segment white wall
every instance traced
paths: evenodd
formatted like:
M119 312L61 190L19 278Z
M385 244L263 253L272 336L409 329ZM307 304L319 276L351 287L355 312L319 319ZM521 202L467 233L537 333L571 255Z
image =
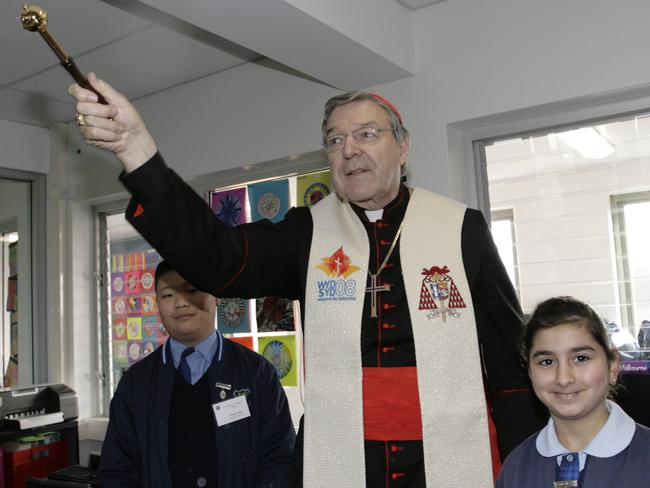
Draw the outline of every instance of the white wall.
M29 192L30 182L6 180L0 179L0 223L12 221L16 221L19 233L29 232L30 228L30 216L29 212L30 206Z
M48 130L43 128L0 119L0 167L42 173L48 173L49 167L49 137Z

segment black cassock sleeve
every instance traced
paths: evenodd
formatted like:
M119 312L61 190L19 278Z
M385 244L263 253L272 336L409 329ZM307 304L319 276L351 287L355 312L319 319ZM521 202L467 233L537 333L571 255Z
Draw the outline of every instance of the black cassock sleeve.
M268 296L280 296L291 299L302 299L308 254L311 243L312 225L311 214L307 208L295 208L290 210L282 222L275 224L267 220L231 227L216 218L206 201L165 164L159 153L134 172L119 175L121 180L133 196L126 212L127 219L141 234L182 276L199 289L220 297L250 298Z
M481 213L468 208L463 224L462 237L463 259L472 294L484 371L485 384L493 420L496 426L502 460L522 441L545 425L547 413L532 391L528 377L520 357L518 345L523 326L523 317L517 296L501 260L486 223Z

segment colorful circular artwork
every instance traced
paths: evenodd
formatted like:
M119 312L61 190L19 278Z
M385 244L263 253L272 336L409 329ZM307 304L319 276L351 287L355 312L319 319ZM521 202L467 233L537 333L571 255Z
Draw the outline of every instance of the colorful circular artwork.
M276 194L269 192L262 195L259 199L257 209L259 213L262 217L270 220L277 216L281 206L280 199Z
M240 217L243 208L240 200L236 195L228 193L217 200L214 210L215 215L223 222L229 225L236 225L240 223Z
M244 309L245 305L243 300L238 298L221 298L219 304L218 311L219 317L224 324L225 325L231 328L236 328L241 325L244 317Z
M131 339L137 338L141 337L140 326L141 326L140 322L136 319L129 319L129 322L127 324L127 337Z
M114 312L117 314L124 314L126 311L126 301L122 298L118 298L114 300Z
M141 297L137 296L139 297L130 297L127 299L128 309L128 313L139 313L141 309Z
M112 285L113 289L116 293L120 293L122 292L124 288L124 283L123 278L121 275L117 275L113 277Z
M113 325L114 335L115 339L124 339L126 336L126 325L124 321L122 320L116 320Z
M143 319L143 332L146 336L150 337L154 337L156 334L157 329L157 325L155 321L144 321Z
M258 298L256 303L257 313L257 319L258 331L265 332L287 330L294 330L293 317L293 310L291 301L281 297L269 296L270 297Z
M144 290L149 290L153 287L154 283L154 278L153 273L149 271L146 271L142 273L141 278L141 284Z
M330 194L330 189L324 184L320 182L315 182L308 187L305 192L303 202L305 207L310 207L314 205L319 201Z
M132 361L136 361L141 358L140 357L140 353L141 349L140 344L136 342L131 342L128 347L128 351L129 359Z
M123 362L127 361L127 345L128 345L127 341L115 341L113 344L113 352L114 360L118 362Z
M143 313L149 313L155 311L155 297L152 295L146 295L143 297L142 304L142 309Z
M293 364L293 359L290 350L285 344L280 341L275 340L268 343L264 348L261 354L272 363L275 368L280 379L284 378L290 371Z
M137 290L138 286L138 277L136 273L127 273L126 278L126 286L127 292L133 292Z

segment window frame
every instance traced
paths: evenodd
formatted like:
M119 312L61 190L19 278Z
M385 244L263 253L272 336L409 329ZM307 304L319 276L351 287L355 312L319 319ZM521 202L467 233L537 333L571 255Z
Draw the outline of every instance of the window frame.
M618 282L614 284L616 291L612 297L612 303L620 316L614 319L618 322L636 338L641 318L636 318L633 288L629 263L627 244L625 240L626 231L623 213L625 204L633 203L650 202L650 190L639 190L631 187L629 191L623 190L619 193L609 195L610 228L608 238L612 240L612 247L611 264L615 269L614 279ZM518 138L526 139L583 127L614 123L620 121L628 121L632 119L647 116L649 112L645 102L634 110L619 113L605 114L601 117L574 121L559 125L551 125L536 127L526 131L509 131L503 135L492 135L488 138L470 141L474 152L474 163L481 176L477 181L482 204L486 209L484 213L490 215L496 212L490 210L489 185L487 170L487 158L485 149L488 145L501 140ZM523 306L523 298L518 283L517 290L519 298ZM507 125L509 129L515 125Z
M521 302L521 292L519 270L519 264L516 229L514 213L514 209L510 208L503 209L492 210L490 213L491 220L490 224L491 228L495 221L507 221L510 223L512 239L512 252L514 281L512 284L515 289L518 298Z
M645 191L615 194L610 196L610 203L613 231L616 267L617 274L619 307L621 315L621 320L623 324L627 324L628 330L631 328L634 336L638 333L636 325L640 323L635 316L634 301L634 295L632 287L632 277L629 263L626 228L624 213L625 206L629 204L640 203L650 203L650 190Z
M108 417L112 395L111 387L112 383L112 370L110 362L111 348L111 331L109 317L109 261L109 247L106 217L110 215L124 213L128 205L129 199L122 199L93 207L96 225L95 270L96 268L95 294L98 305L96 319L98 332L96 345L98 349L97 360L97 376L101 386L97 392L100 409L99 415Z
M0 323L0 329L2 332L0 351L0 363L3 369L3 375L6 370L8 361L10 356L10 312L7 311L5 306L8 298L8 287L4 285L8 282L9 274L9 244L3 240L0 243L1 252L0 259L0 290L3 290L0 294L0 303L2 303L2 307ZM18 223L16 218L11 219L0 222L0 236L2 237L17 231L17 227ZM2 383L4 387L4 378Z
M27 244L30 254L30 269L26 270L30 280L29 288L30 302L21 315L21 319L29 325L23 329L24 340L19 343L19 356L25 357L28 349L30 359L28 363L19 363L19 386L29 386L50 381L48 374L48 363L47 290L47 235L46 231L47 183L47 175L29 171L5 168L0 168L0 179L29 183L29 201L30 235Z

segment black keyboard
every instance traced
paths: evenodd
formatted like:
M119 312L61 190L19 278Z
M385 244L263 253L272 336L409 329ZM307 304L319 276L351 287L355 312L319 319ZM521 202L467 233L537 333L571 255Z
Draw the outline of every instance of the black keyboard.
M95 470L82 466L74 465L72 466L64 467L48 475L48 479L66 481L71 481L89 484L93 486L99 486L99 479Z

